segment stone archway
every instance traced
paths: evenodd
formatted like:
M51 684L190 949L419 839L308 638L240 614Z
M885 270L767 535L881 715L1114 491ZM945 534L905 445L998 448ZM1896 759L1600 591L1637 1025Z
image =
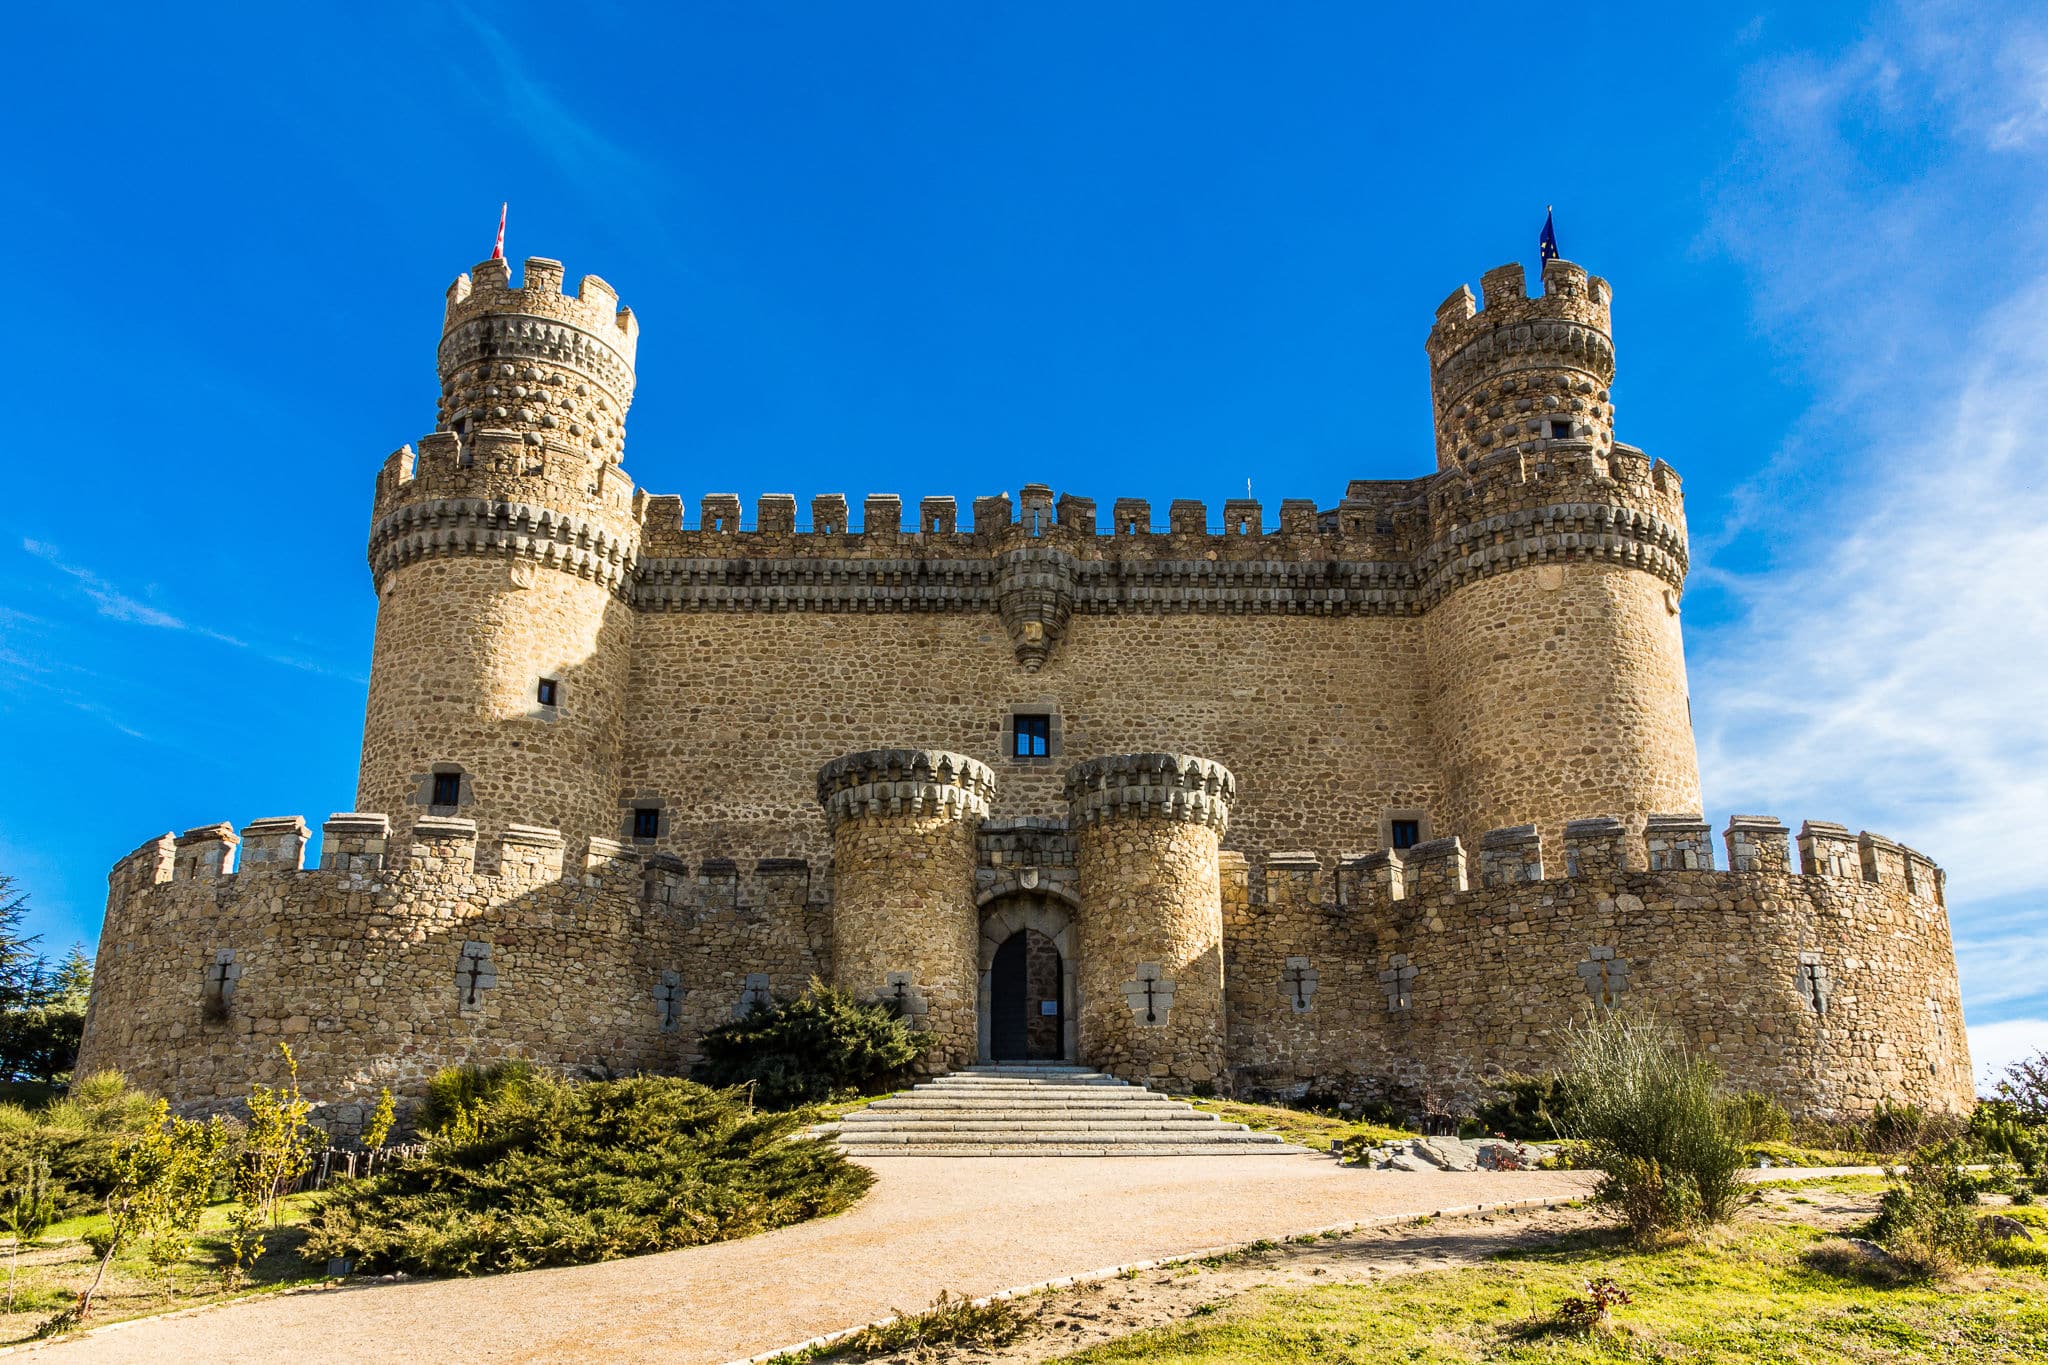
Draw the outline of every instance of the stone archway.
M1059 955L1059 1030L1061 1059L1077 1062L1079 1004L1075 956L1079 936L1073 931L1073 910L1059 899L1046 894L1015 894L993 899L981 906L977 1000L978 1028L977 1059L982 1062L992 1061L993 1013L995 994L994 971L998 955L1013 938L1026 932L1043 937Z

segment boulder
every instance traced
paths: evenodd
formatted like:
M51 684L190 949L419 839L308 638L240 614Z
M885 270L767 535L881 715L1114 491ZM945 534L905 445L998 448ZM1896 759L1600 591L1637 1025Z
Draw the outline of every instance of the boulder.
M1478 1154L1475 1148L1455 1138L1423 1138L1411 1143L1411 1152L1441 1169L1455 1171L1471 1171L1479 1168Z

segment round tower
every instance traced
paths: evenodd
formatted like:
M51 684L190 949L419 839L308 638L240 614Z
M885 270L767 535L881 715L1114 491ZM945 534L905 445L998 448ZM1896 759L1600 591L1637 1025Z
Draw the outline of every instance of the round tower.
M1228 768L1209 760L1176 753L1110 755L1073 765L1066 783L1070 826L1076 834L1076 873L1084 910L1079 918L1080 1052L1086 1063L1130 1080L1159 1082L1175 1089L1216 1082L1225 1059L1221 888L1218 852L1237 783Z
M1638 834L1649 813L1697 813L1700 796L1678 614L1687 561L1682 496L1675 473L1615 439L1610 389L1615 369L1608 283L1565 260L1545 264L1542 295L1529 297L1520 265L1503 266L1482 276L1483 308L1463 286L1440 306L1429 340L1440 472L1427 481L1429 542L1421 557L1430 717L1446 785L1442 833L1473 841L1488 829L1535 822L1555 849L1567 819L1619 815Z
M474 818L487 835L512 824L558 826L570 839L619 833L619 753L632 614L627 600L638 544L633 488L622 469L623 424L633 391L637 322L605 281L586 275L574 296L563 294L561 263L530 257L516 288L503 258L483 262L449 288L439 355L441 393L436 431L390 458L377 480L369 553L379 604L358 796L360 809L388 812L401 826L428 812Z
M823 766L816 787L833 836L833 976L835 985L864 999L893 1000L916 1026L935 1034L938 1042L924 1063L941 1071L973 1063L977 1050L980 922L975 898L976 836L994 798L995 778L987 765L964 755L936 750L886 749L849 754Z

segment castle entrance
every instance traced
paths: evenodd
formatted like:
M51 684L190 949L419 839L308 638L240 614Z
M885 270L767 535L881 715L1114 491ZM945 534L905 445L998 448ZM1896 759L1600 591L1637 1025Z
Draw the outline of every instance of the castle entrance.
M1068 906L1053 897L1026 894L1003 897L981 908L980 973L978 996L980 1061L1074 1061L1076 999L1071 916Z
M1061 1060L1064 1056L1061 956L1050 938L1030 928L1014 932L996 952L990 971L990 1054L992 1060Z

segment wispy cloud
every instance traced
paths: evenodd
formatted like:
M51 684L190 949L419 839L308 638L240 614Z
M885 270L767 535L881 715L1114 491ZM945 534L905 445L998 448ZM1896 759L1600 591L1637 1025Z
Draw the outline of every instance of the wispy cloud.
M520 46L486 18L464 5L453 11L478 41L490 64L488 88L475 94L494 116L508 120L563 172L567 184L596 186L613 213L623 202L640 208L648 226L667 231L645 196L646 188L662 181L662 167L603 129L599 122L574 106L528 66Z
M66 562L57 547L34 539L22 540L22 548L78 581L81 591L96 604L100 614L115 620L168 629L185 630L190 628L181 618L137 600L85 568Z
M1701 583L1732 596L1732 620L1691 634L1703 780L1716 802L1861 823L1925 849L1949 868L1951 915L1973 1016L2048 1012L2048 876L2028 835L2048 820L2048 481L2048 332L2048 272L2013 265L2040 261L2048 234L2048 37L2038 14L1937 5L1905 7L1840 54L1779 56L1754 72L1747 102L1751 126L1721 205L1720 236L1756 279L1759 323L1799 356L1821 396L1813 411L1737 497L1737 514L1720 538L1701 540ZM1769 569L1730 568L1737 534Z
M333 666L299 652L291 652L250 641L194 623L173 612L151 604L88 568L69 561L57 545L27 536L21 540L22 550L47 564L73 582L78 592L93 604L96 615L117 622L186 633L239 650L247 650L270 663L302 671L360 682L367 680L353 670ZM0 621L41 622L41 618L0 605ZM33 660L27 662L32 667L42 667Z

